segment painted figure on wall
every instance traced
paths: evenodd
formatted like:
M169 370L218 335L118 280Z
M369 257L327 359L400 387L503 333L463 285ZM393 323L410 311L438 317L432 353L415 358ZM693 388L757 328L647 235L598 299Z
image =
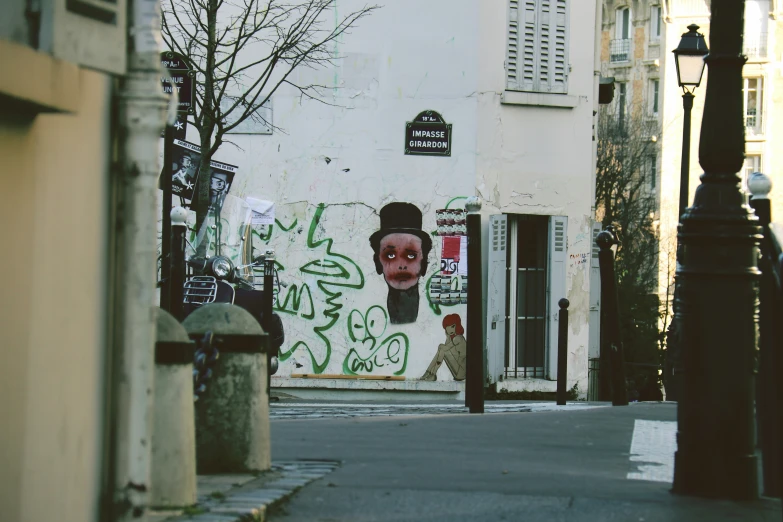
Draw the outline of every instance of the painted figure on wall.
M466 364L467 344L464 335L464 329L461 323L461 317L457 314L450 314L444 317L442 324L446 334L446 341L438 346L438 351L427 369L421 379L427 381L437 381L437 372L444 360L447 366L455 380L464 380L466 376Z
M374 252L373 258L377 273L383 275L388 287L387 307L391 324L403 324L415 322L417 317L419 305L419 279L426 274L428 256L432 247L431 237L422 230L422 213L413 203L395 202L385 205L380 212L381 228L370 236L370 244Z

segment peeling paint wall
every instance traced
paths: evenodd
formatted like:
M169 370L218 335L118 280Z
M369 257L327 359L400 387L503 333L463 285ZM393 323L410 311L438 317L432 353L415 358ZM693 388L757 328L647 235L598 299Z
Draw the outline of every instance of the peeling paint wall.
M432 297L433 278L441 279L442 238L436 235L436 209L461 209L467 196L480 195L484 202L484 215L505 211L569 216L569 252L586 254L590 252L592 64L594 4L572 1L569 94L578 97L577 108L563 109L502 106L507 8L505 2L479 3L472 0L397 1L385 5L335 44L335 68L297 71L298 82L317 83L329 87L328 105L301 99L293 88L282 88L273 98L273 123L286 131L263 136L237 135L215 155L222 161L241 166L230 193L276 201L276 223L260 240L275 248L284 287L275 304L287 330L278 375L303 373L398 376L417 380L433 370L438 383L460 378L461 329L443 319L455 313L464 326L467 306L459 301L442 303ZM389 286L375 264L369 238L381 225L380 210L390 202L411 202L422 214L421 230L430 234L433 244L425 274L418 281L418 311L415 322L394 324L388 305ZM404 155L405 124L425 109L437 111L453 126L450 158ZM570 387L577 379L586 390L588 277L585 269L575 265L569 269L569 296L572 301ZM451 276L445 282L457 294L465 279ZM356 0L339 2L341 13L364 5Z

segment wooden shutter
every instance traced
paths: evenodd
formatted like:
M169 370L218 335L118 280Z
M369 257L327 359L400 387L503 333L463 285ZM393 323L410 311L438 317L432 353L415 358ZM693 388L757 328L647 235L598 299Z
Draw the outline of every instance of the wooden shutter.
M568 13L566 0L556 0L553 26L553 48L550 84L549 85L549 91L555 93L567 93L568 62L567 58L568 40L568 27L567 23Z
M509 14L506 69L508 89L533 92L567 93L568 61L568 0L509 0Z
M545 375L547 379L557 380L557 360L559 300L566 297L567 234L567 216L551 216L549 224L549 279L547 287L548 299L547 342Z
M502 377L505 365L507 301L506 297L507 285L507 269L508 221L506 215L490 215L487 293L487 340L486 344L487 354L487 369L486 376L488 385L497 381Z
M598 358L600 354L600 274L598 258L599 248L596 243L596 238L601 229L601 222L593 224L592 229L591 256L589 268L590 272L589 309L589 327L588 350L588 358Z

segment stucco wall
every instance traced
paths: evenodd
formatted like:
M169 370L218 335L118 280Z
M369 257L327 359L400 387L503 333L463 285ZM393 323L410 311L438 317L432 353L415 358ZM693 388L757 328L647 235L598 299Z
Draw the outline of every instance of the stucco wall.
M413 203L422 213L424 232L436 231L436 209L464 207L464 197L478 195L485 199L484 215L494 212L523 212L569 215L569 242L587 252L591 194L592 24L595 8L572 1L570 93L580 97L575 109L505 107L499 101L504 85L506 5L502 2L481 5L470 0L409 1L389 2L339 41L333 52L343 58L334 69L298 71L297 81L326 85L332 107L302 99L294 89L282 88L273 98L274 124L286 130L267 136L231 136L237 147L223 145L216 158L241 166L230 194L275 200L278 220L267 243L277 250L281 279L286 283L277 304L287 332L279 375L298 373L400 375L412 380L422 376L446 337L442 323L447 314L458 314L464 324L466 306L437 304L429 301L425 282L440 269L441 241L435 236L426 275L420 279L418 315L413 323L392 324L387 308L388 287L376 270L369 238L379 227L382 206L397 201ZM404 154L405 123L427 109L438 111L453 128L451 157L417 157ZM572 342L575 375L586 374L587 281L574 269L569 280L573 289ZM354 0L340 2L340 11L345 13L364 4ZM444 363L437 375L438 381L451 381L454 377Z
M102 450L104 337L106 241L110 83L104 75L81 71L81 103L78 113L63 115L40 115L33 119L16 118L6 113L0 117L0 192L5 196L0 215L4 228L5 251L0 264L4 277L3 308L0 325L3 335L0 370L0 417L4 428L0 429L0 498L4 520L26 522L45 520L82 521L98 520L100 457Z
M589 264L578 262L582 254L589 254L591 247L592 202L594 190L594 166L592 152L592 132L595 5L589 2L570 2L570 22L568 95L578 97L575 108L535 107L500 103L505 84L505 40L506 10L501 7L481 10L481 29L480 60L478 71L479 111L476 153L476 190L484 202L483 215L504 213L559 215L568 217L568 265L565 297L570 300L569 364L569 387L578 382L581 391L586 391L589 299Z

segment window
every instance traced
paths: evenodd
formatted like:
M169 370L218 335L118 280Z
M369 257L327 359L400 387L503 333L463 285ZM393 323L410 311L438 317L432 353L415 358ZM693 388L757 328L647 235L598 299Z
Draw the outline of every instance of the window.
M654 41L658 41L660 38L662 25L661 6L651 6L650 31L650 40Z
M509 0L509 16L506 69L507 75L507 89L512 90L563 94L567 93L568 59L568 0Z
M558 301L566 296L567 218L559 216L525 215L508 214L491 216L490 221L489 277L487 309L487 345L488 377L491 383L504 376L514 378L544 378L554 380L557 374L557 323ZM578 258L577 262L587 263L587 259Z
M660 81L657 79L650 81L649 104L650 114L657 117L659 110L659 95Z
M768 23L770 11L770 4L769 0L746 0L745 9L744 28L743 43L744 47L743 52L747 55L750 60L757 60L767 58Z
M657 183L658 170L657 163L657 155L653 155L648 156L646 163L646 177L649 182L649 186L651 191L655 190Z
M617 96L616 100L617 106L617 116L619 129L623 131L626 118L627 104L627 82L622 82L617 84Z
M630 36L631 26L630 9L626 7L615 10L615 39L610 42L610 62L624 62L630 60Z
M763 115L762 78L743 78L743 85L744 109L746 132L749 134L763 134L762 119Z

